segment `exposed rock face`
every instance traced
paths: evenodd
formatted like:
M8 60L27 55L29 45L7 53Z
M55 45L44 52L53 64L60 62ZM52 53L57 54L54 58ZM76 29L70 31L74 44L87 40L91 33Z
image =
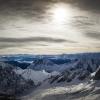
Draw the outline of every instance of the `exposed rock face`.
M22 94L33 87L35 87L34 82L31 80L27 80L22 77L22 76L17 74L13 71L14 67L8 64L6 64L2 62L2 64L0 61L0 98L4 96L5 97L7 97L17 95L21 95Z
M99 67L96 71L94 78L94 80L100 80L100 65Z

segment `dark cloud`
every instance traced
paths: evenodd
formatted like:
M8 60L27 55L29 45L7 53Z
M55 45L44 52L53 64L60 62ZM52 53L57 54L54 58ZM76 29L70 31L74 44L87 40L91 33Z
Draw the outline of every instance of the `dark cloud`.
M56 38L46 37L35 37L21 38L6 38L2 37L1 39L0 37L0 42L5 42L9 43L7 42L15 43L19 43L32 42L43 42L56 43L67 42L71 43L75 43L75 41L68 40Z
M88 32L84 34L87 36L87 37L95 39L100 40L100 32Z
M72 4L74 4L78 7L82 8L83 9L89 9L91 11L100 11L100 0L0 0L0 15L10 16L8 15L17 16L21 16L25 18L37 18L34 20L40 20L38 21L45 19L43 18L47 18L46 12L47 8L48 10L51 4L52 7L52 3L54 3L53 1L65 2L68 3L68 2Z
M40 0L0 0L0 13L6 15L14 15L12 16L17 15L22 16L27 18L28 16L28 18L31 17L37 17L35 18L39 17L40 18L41 17L42 18L46 17L44 16L45 10L46 9L48 9L46 7L49 3L43 0L42 1Z
M40 17L38 16L44 17L42 16L45 12L45 9L48 9L49 6L47 6L57 1L58 3L58 1L60 2L64 2L68 3L68 2L72 4L75 4L81 8L88 9L100 9L100 0L0 0L0 10L5 12L5 13L9 14L10 12L13 13L17 12L17 14L20 14L25 16L26 18L29 14L29 16L35 16Z
M29 43L1 43L0 45L0 49L3 49L16 47L21 47L27 45ZM34 46L40 46L44 47L45 46L49 46L47 44L35 43L34 42Z
M19 47L25 46L29 44L30 45L29 43L31 42L33 45L34 46L43 46L41 47L46 46L48 46L48 44L44 43L46 44L44 44L40 42L54 43L61 43L65 42L72 43L77 43L74 41L62 39L53 38L47 37L37 37L23 38L6 38L2 37L1 39L0 37L0 49L4 49L8 48Z
M12 44L6 43L8 44L0 44L0 49L3 49L15 47L20 47L21 45L16 44Z
M100 0L70 0L74 3L78 5L76 6L79 6L81 8L93 11L97 11L95 10L99 11L100 9Z
M94 24L93 19L92 21L89 17L83 16L74 16L73 18L73 22L71 24L75 27L80 27L78 28L84 27L82 28L87 27L94 26L96 22Z

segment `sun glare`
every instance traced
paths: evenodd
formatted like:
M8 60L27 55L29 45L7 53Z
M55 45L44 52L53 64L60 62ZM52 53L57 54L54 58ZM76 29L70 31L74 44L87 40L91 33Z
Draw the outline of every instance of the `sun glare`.
M62 24L65 23L65 20L70 18L71 13L70 10L70 9L63 5L57 5L59 6L55 6L52 10L52 14L53 20L54 22Z
M66 12L64 8L58 7L60 8L56 8L54 11L54 15L52 16L54 16L54 20L61 22L64 21L64 20L66 16Z

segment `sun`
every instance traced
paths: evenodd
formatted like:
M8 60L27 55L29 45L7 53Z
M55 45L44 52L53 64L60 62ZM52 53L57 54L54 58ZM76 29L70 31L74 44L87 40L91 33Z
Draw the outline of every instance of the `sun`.
M66 16L66 10L62 7L58 7L60 8L56 8L54 11L54 16L53 14L54 20L55 20L59 22L63 22L65 20Z
M69 19L71 15L70 8L69 10L66 6L62 5L59 5L55 6L52 10L52 18L54 22L61 24L65 23L65 21Z

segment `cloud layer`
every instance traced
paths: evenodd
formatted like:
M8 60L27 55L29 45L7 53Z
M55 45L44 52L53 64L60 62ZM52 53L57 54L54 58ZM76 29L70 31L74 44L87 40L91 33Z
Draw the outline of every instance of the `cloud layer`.
M70 42L71 42L71 43L75 41L66 40L57 38L43 37L36 37L22 38L2 38L4 37L0 38L0 42L8 42L6 43L10 42L15 43L19 43L32 42L49 42L54 43L52 42L56 43L67 42L65 41Z
M89 51L99 51L100 49L100 45L99 47L100 41L100 27L99 29L100 23L100 13L97 12L100 12L100 0L49 0L0 0L0 54L5 53L29 53L34 51L38 53L41 52L41 53L52 52L56 53L57 52L65 53L68 52L73 51L77 52L84 51L88 52ZM60 21L65 21L60 23L59 19L53 22L52 21L52 16L53 18L58 14L53 14L59 12L58 10L62 10L63 10L63 6L61 9L58 2L65 6L66 5L66 17L61 16L59 17L56 16L56 18L65 18L65 19ZM47 11L51 10L51 8L53 8L51 13ZM54 10L55 7L60 8L58 9ZM68 4L69 2L71 5L70 7ZM58 12L52 12L56 11Z

